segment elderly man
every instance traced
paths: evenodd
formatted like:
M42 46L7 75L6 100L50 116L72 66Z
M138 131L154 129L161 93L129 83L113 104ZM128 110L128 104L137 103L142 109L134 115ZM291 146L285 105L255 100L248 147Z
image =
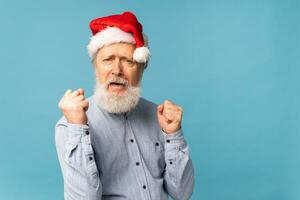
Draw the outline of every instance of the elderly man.
M96 85L94 95L86 99L82 88L73 91L67 90L59 102L59 107L64 115L57 123L55 129L55 136L57 152L63 175L64 183L64 196L66 200L95 200L106 199L119 200L123 199L134 200L166 200L169 194L174 200L182 200L189 199L193 191L194 179L194 172L192 162L189 156L188 146L184 138L181 126L182 116L182 108L167 100L162 104L158 106L140 96L140 85L143 73L147 65L150 55L141 26L132 12L126 12L119 15L114 15L95 19L91 21L90 25L93 35L88 46L88 50L94 64L96 77Z

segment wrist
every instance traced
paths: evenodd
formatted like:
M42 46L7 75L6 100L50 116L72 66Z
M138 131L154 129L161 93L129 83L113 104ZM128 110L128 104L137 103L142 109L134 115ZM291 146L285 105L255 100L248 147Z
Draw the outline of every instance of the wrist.
M169 130L167 129L161 128L164 133L169 135L170 134L174 134L178 132L181 128L181 126L180 126L176 128L170 130L169 128Z
M74 124L87 125L88 121L87 119L77 119L67 118L67 122L71 124Z

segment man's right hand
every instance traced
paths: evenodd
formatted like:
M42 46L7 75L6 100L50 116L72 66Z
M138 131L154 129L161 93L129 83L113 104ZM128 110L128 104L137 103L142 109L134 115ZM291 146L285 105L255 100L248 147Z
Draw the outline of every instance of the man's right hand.
M84 90L81 88L72 92L70 89L66 91L64 95L61 99L58 105L58 106L61 110L69 123L76 124L87 124L87 116L85 112L87 111L89 104L89 102L85 99L84 94Z

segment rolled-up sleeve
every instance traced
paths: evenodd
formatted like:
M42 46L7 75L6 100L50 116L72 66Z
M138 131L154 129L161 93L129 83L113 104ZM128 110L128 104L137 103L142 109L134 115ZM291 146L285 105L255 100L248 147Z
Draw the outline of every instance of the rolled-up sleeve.
M168 194L175 200L185 200L189 199L192 194L194 185L194 170L192 162L189 155L189 148L183 136L183 132L180 128L176 133L170 134L166 134L163 130L162 132L164 136L165 142L165 157L166 167L164 175L164 185L166 189Z
M55 127L55 140L57 152L60 164L62 171L64 182L64 196L65 200L100 200L102 195L102 188L100 179L94 156L94 152L91 144L91 140L89 132L89 125L62 123L58 122Z

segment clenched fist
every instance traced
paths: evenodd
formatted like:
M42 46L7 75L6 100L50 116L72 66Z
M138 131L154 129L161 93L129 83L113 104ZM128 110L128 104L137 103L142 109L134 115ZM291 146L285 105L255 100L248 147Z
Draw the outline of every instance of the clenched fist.
M84 94L84 90L81 88L72 92L71 90L67 90L64 95L61 99L58 105L61 110L69 123L78 124L87 124L87 117L85 112L87 111L89 104L87 100L85 99Z
M182 119L183 109L170 101L166 100L165 100L163 104L159 105L157 108L157 114L160 127L168 134L174 133L180 129L181 127L181 123Z

